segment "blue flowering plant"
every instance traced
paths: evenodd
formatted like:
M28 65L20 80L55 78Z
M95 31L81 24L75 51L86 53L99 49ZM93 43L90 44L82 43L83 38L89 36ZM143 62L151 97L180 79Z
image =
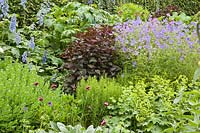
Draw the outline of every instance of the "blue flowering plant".
M191 80L196 67L196 63L199 59L199 46L197 33L196 28L196 22L192 22L188 25L181 22L177 22L173 21L169 22L165 20L161 22L157 19L150 19L146 22L143 22L139 17L135 20L131 20L126 22L122 24L119 24L114 27L116 36L115 40L116 44L116 47L120 49L122 56L123 54L124 66L128 69L126 73L133 71L134 75L141 76L152 76L155 74L160 74L169 78L173 78L178 77L176 76L180 74L187 75ZM145 75L146 72L149 75Z

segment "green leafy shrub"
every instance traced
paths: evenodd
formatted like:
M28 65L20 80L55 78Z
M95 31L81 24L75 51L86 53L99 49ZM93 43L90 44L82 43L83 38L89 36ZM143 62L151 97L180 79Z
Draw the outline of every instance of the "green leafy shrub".
M112 115L112 119L110 116L104 117L107 122L107 126L121 126L127 129L132 130L136 132L173 132L198 131L197 126L199 122L199 117L195 117L200 114L199 113L197 108L199 108L199 104L197 102L199 98L199 94L198 89L199 83L194 84L190 84L185 76L181 76L174 81L167 80L162 78L158 76L154 76L153 78L148 79L138 80L136 84L133 84L128 87L124 88L124 91L119 99L113 99L111 104L108 107L110 115Z
M74 92L76 87L76 83L82 78L88 79L86 78L89 76L95 76L98 78L104 75L105 74L110 77L113 77L117 75L120 70L120 68L115 62L117 58L117 52L114 47L114 36L112 32L112 27L110 26L102 26L98 27L88 28L86 32L82 32L77 34L76 36L78 40L71 44L65 51L62 55L62 57L65 61L64 68L68 70L69 74L66 78L64 86L65 88L65 92ZM68 89L71 88L70 90Z
M197 13L200 9L199 4L200 6L200 4L199 0L189 0L191 1L185 0L94 0L90 1L86 0L78 0L79 2L83 2L89 4L96 4L99 8L110 11L114 11L114 8L122 4L129 3L134 3L142 6L147 9L151 12L154 12L164 8L169 5L176 5L180 8L182 12L184 12L188 15L193 15Z
M116 11L117 11L119 16L121 17L123 21L131 20L135 19L134 20L138 17L139 17L143 20L147 20L149 16L149 14L150 14L148 10L144 9L142 6L131 3L126 3L128 4L124 4L118 7Z
M0 116L1 114L0 121L0 132L26 132L31 129L40 128L38 127L46 128L50 120L56 121L60 121L66 124L75 124L79 119L78 115L79 111L77 107L76 108L76 103L73 96L68 95L64 95L60 89L55 87L55 85L51 85L41 77L37 75L35 71L31 70L28 66L20 64L16 62L14 63L10 60L5 59L0 61L0 88L1 92L0 97L0 109L1 107Z
M169 21L181 21L181 22L189 24L191 22L192 18L193 17L188 16L184 13L183 12L179 14L177 12L173 12L171 17L170 15L169 17Z
M70 2L66 5L61 7L55 6L51 11L51 13L47 14L46 19L45 17L44 24L45 30L43 30L43 36L39 39L42 41L48 42L46 46L47 46L55 50L63 49L66 48L66 44L70 43L76 39L74 37L75 33L79 32L92 25L101 24L112 24L120 19L115 15L112 15L107 12L102 10L96 9L87 5L82 4L77 2Z
M108 112L106 110L107 106L109 105L111 101L110 98L112 97L117 99L121 94L122 90L122 88L120 84L116 83L113 79L105 78L101 78L98 80L97 81L96 77L89 77L86 82L83 78L78 85L77 89L76 98L80 101L79 104L81 111L82 111L80 115L82 124L85 128L86 127L92 124L96 126L100 125L104 125L103 119L102 117L106 115L107 115Z

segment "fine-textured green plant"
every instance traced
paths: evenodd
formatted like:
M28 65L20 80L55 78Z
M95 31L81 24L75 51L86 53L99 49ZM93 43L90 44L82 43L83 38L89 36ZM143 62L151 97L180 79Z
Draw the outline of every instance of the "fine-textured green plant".
M80 101L79 104L81 111L82 111L80 115L82 124L83 125L86 127L92 124L96 126L100 125L104 125L102 117L106 115L107 115L106 107L109 105L111 100L109 99L112 97L117 99L120 95L122 91L122 87L112 79L106 78L100 78L99 81L95 78L97 77L89 77L86 82L83 78L80 82L77 88L76 98Z
M130 3L126 3L128 4L124 4L118 7L116 10L118 14L122 19L124 21L130 20L134 20L138 17L139 17L143 20L147 20L149 18L149 14L150 14L148 10L143 8L142 6L136 4Z
M78 40L71 44L65 51L62 55L62 57L65 61L64 68L68 70L69 71L69 75L67 75L64 85L65 92L73 92L75 91L77 82L82 78L88 79L86 78L89 76L95 76L98 78L106 74L109 77L115 77L118 73L120 71L120 67L118 66L116 62L118 57L117 52L114 46L114 37L113 33L112 28L111 26L102 26L98 27L94 27L88 28L86 32L82 32L77 34L76 36Z
M74 100L73 96L64 95L60 89L52 85L50 87L49 82L44 81L44 78L37 75L36 71L32 70L27 65L23 65L16 62L12 64L12 60L6 58L0 61L0 92L1 90L0 97L0 109L1 107L0 116L1 114L0 121L0 132L26 132L30 129L38 128L40 127L45 129L48 124L50 120L56 121L60 121L66 124L75 124L78 119L78 109L75 104L75 100Z
M123 93L119 99L113 99L112 103L107 107L110 111L110 115L112 115L112 118L106 117L107 125L110 126L116 126L118 125L137 132L167 132L165 133L174 132L179 132L187 130L188 131L199 131L197 127L199 117L196 117L199 115L199 111L197 111L199 107L198 101L199 97L199 92L195 94L197 91L199 83L194 85L190 84L185 76L180 76L177 80L173 81L163 79L158 76L154 76L156 77L149 79L145 79L138 81L134 86L134 84L124 89Z

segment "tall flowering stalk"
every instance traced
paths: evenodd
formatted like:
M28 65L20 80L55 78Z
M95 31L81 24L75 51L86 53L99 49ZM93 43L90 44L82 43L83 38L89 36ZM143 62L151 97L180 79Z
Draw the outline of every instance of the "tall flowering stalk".
M11 19L9 28L11 32L15 33L16 31L16 14L14 14Z
M9 6L6 0L0 0L0 8L2 12L1 17L5 16L6 18L8 16Z

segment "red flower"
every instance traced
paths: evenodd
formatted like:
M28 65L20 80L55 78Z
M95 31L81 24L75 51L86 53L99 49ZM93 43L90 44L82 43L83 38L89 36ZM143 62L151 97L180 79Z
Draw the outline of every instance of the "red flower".
M53 83L52 85L51 83L51 87L53 90L57 88L57 84Z
M86 86L86 90L90 91L89 90L92 88L90 86Z
M40 98L39 96L38 101L42 102L44 100L41 96Z
M35 81L34 86L38 86L39 84L40 83L36 82Z
M110 104L108 102L104 102L104 106L108 107L107 106Z
M105 119L103 119L100 124L102 126L106 125L106 123Z

